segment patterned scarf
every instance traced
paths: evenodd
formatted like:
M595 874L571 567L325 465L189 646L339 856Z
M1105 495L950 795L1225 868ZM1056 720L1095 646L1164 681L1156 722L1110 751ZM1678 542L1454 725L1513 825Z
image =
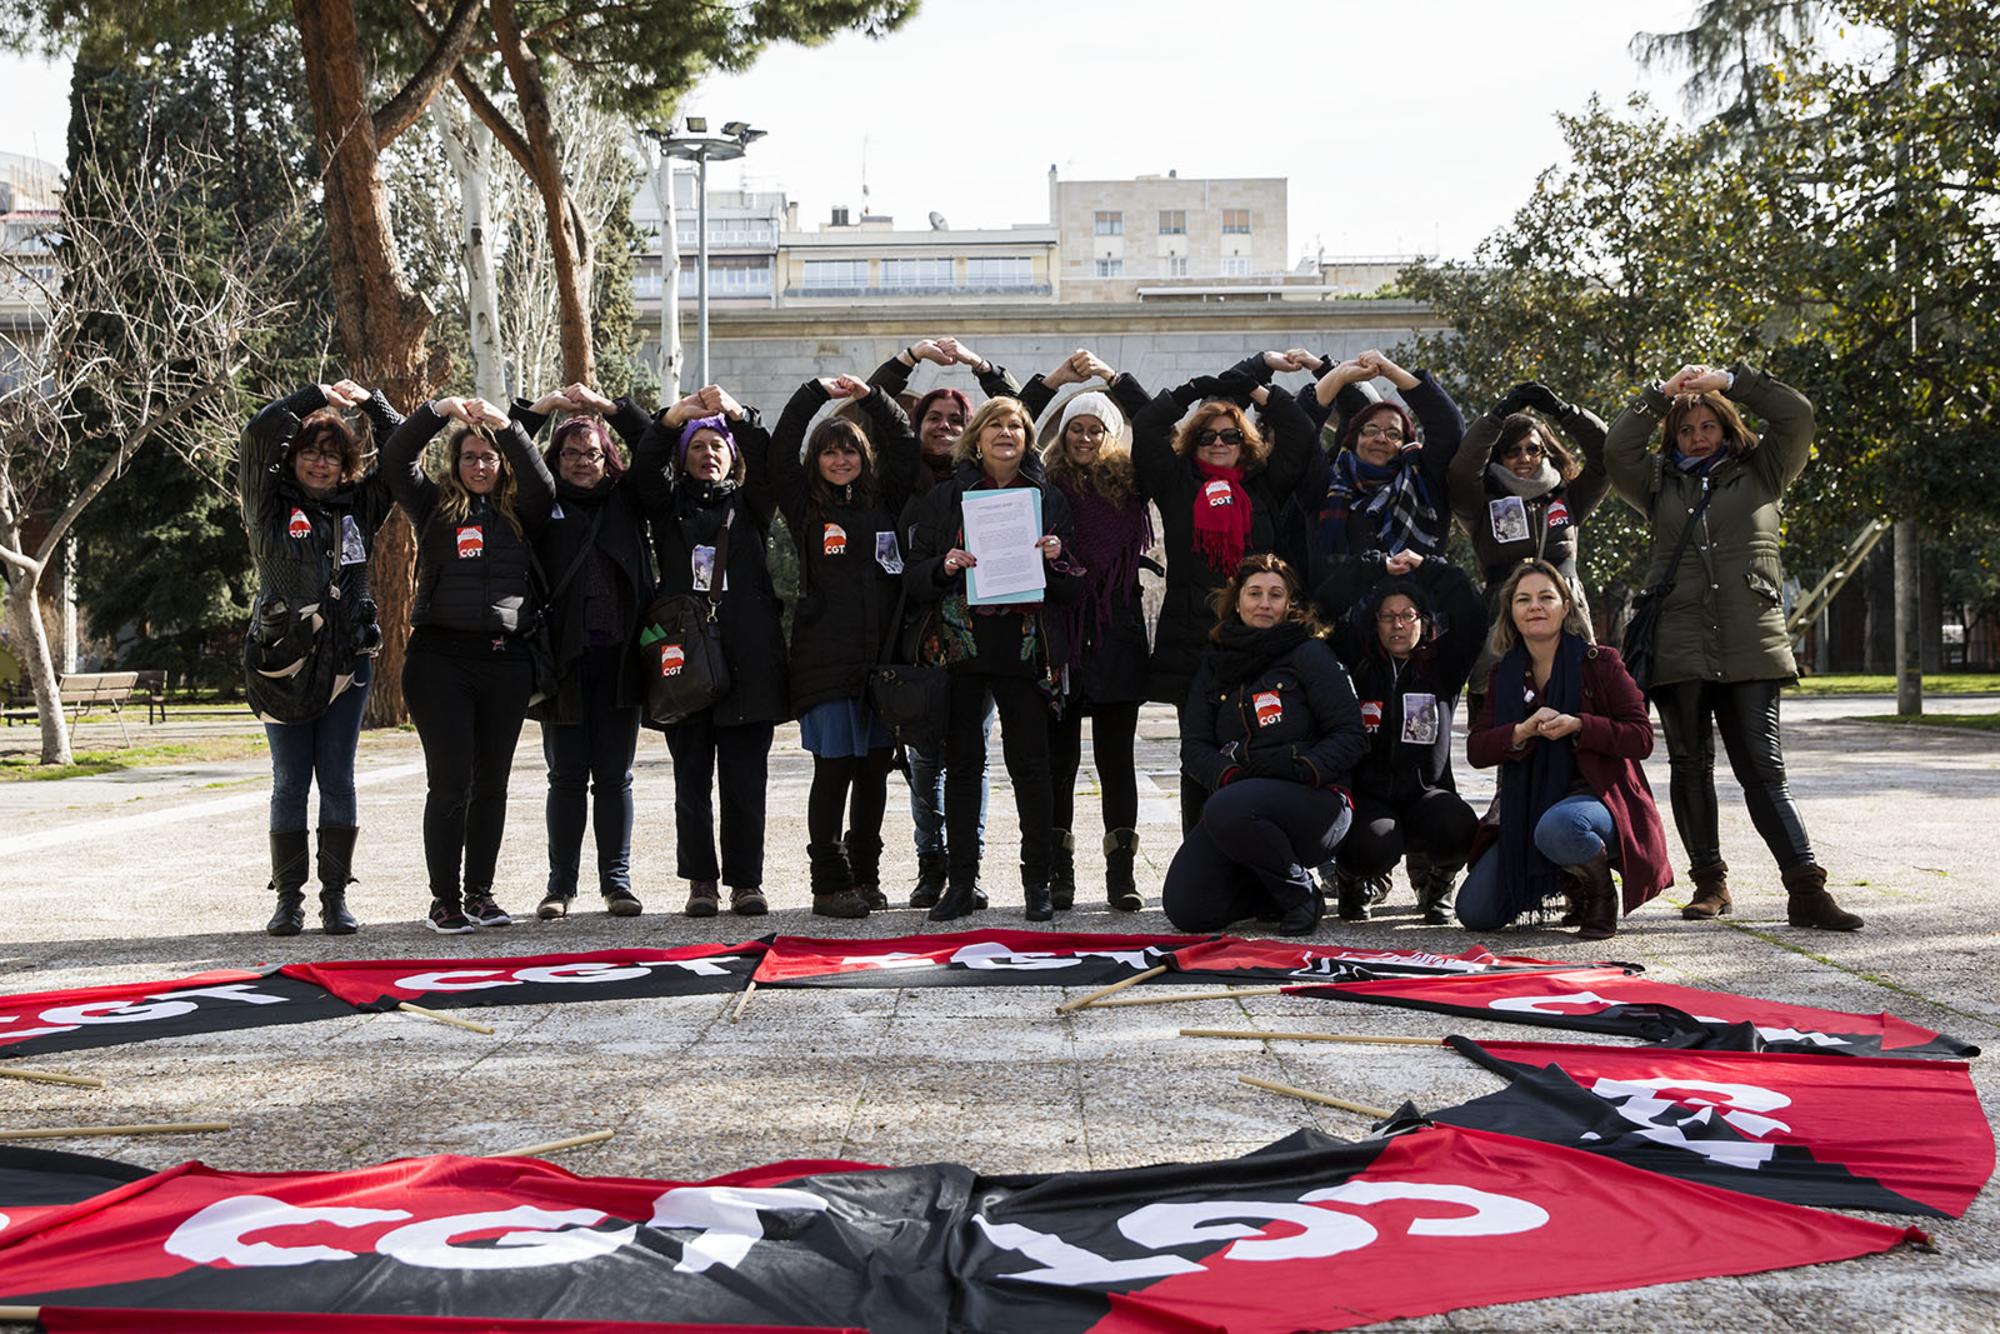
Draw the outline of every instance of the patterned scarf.
M1383 549L1391 555L1408 549L1427 555L1439 549L1438 513L1419 462L1421 444L1407 444L1392 463L1383 466L1364 462L1351 450L1343 450L1332 463L1328 496L1319 518L1330 555L1350 555L1347 532L1348 517L1356 507L1372 517Z
M1193 533L1195 550L1216 573L1226 576L1234 572L1247 550L1251 535L1253 517L1250 499L1242 485L1243 469L1210 465L1196 459L1194 467L1200 481L1193 500Z
M1101 632L1108 626L1120 598L1135 590L1139 559L1154 541L1146 500L1135 495L1122 507L1112 505L1088 485L1058 485L1070 502L1074 529L1071 550L1065 553L1071 563L1083 567L1083 595L1062 609L1068 637L1068 666L1074 671L1082 668L1087 630L1092 627Z

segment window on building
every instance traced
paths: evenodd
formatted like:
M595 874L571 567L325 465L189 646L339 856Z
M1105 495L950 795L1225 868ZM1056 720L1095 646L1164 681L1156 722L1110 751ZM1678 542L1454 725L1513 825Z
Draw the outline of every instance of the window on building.
M1224 209L1222 213L1222 222L1221 231L1225 234L1249 234L1251 230L1251 218L1250 211L1246 209Z
M806 290L840 290L865 288L868 284L868 262L864 260L809 260L804 262L802 286Z
M1221 261L1221 275L1228 277L1244 277L1250 275L1250 259L1245 256L1224 256Z
M881 287L892 290L925 290L946 289L954 286L954 261L948 257L938 258L884 259L881 264Z
M966 262L966 283L967 287L988 289L1029 287L1033 285L1033 266L1030 257L969 257Z
M1168 256L1165 260L1165 271L1167 276L1176 277L1185 277L1188 272L1188 261L1186 256Z
M1115 236L1123 234L1123 220L1121 211L1097 211L1094 215L1094 234L1102 236Z
M1118 258L1101 258L1095 261L1095 273L1097 277L1104 278L1122 277L1123 273L1123 260Z
M711 296L716 298L769 296L773 280L772 262L767 256L751 257L711 257L709 268ZM692 298L698 294L698 263L685 259L679 269L677 289L682 297ZM654 280L656 293L660 281L656 274Z
M1164 235L1183 235L1187 233L1186 210L1160 210L1158 216L1158 233Z

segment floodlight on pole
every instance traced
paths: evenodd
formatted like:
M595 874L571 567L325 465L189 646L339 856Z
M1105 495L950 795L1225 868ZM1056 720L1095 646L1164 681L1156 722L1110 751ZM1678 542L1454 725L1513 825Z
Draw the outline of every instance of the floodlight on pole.
M708 231L706 223L706 170L709 160L724 161L742 157L751 143L767 134L740 121L726 122L720 135L709 135L706 117L684 117L681 129L646 129L644 133L658 143L665 158L691 159L697 166L698 285L697 290L699 353L698 367L701 385L710 383L708 304L709 296ZM663 323L677 319L677 291L663 285ZM677 235L670 243L678 245Z

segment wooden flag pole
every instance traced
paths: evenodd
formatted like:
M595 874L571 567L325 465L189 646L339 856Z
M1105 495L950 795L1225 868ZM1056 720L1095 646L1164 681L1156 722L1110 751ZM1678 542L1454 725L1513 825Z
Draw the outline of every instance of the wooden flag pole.
M1115 999L1096 1002L1095 1007L1102 1008L1164 1004L1246 997L1281 995L1290 988L1282 986L1267 986Z
M487 1036L494 1035L495 1031L492 1027L404 1001L398 1004L398 1011L412 1014L432 1021Z
M602 1142L614 1137L615 1131L608 1129L595 1132L507 1150L484 1156L493 1157L511 1157L540 1156L563 1150Z
M75 1075L60 1072L23 1068L11 1068L0 1064L0 1076L25 1080L99 1089L104 1087L103 1081L95 1077Z
M1322 1104L1382 1121L1394 1114L1387 1110L1292 1086L1247 1075L1238 1075L1240 1083L1283 1095Z
M1442 1040L1428 1037L1246 1030L1188 1028L1179 1031L1182 1037L1266 1040L1289 1040L1422 1047L1442 1047Z
M1102 999L1168 971L1168 965L1162 964L1075 999L1059 1004L1056 1008L1056 1014L1066 1014L1099 1003Z
M733 1024L739 1020L757 988L757 982L753 979L748 984L730 1013L729 1022Z
M39 1323L42 1307L38 1306L8 1305L0 1305L0 1322L19 1323Z
M218 1132L232 1130L231 1122L190 1122L186 1123L161 1123L101 1126L59 1127L28 1129L0 1129L0 1140L87 1137L115 1137L119 1136Z

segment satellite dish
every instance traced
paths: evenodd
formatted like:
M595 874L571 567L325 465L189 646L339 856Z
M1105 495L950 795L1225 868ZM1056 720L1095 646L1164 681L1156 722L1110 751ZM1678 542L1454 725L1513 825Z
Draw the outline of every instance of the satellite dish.
M929 226L934 230L947 230L947 220L941 212L933 210L928 215Z

